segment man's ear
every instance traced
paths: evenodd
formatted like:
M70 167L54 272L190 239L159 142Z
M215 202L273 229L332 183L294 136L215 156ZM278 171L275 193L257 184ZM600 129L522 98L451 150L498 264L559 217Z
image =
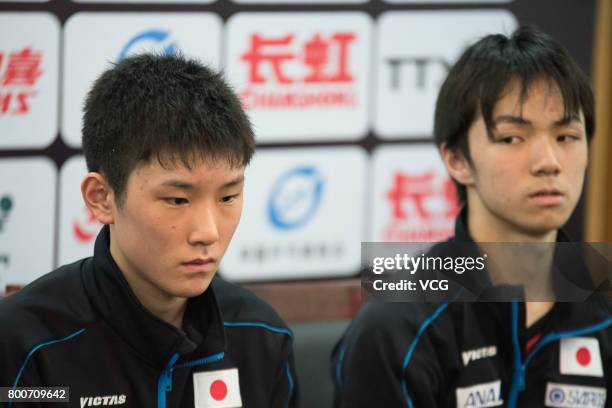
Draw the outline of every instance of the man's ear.
M104 176L97 172L91 172L86 175L81 184L81 191L85 204L98 221L104 224L110 224L114 223L114 193L110 187Z
M452 178L462 185L467 186L474 183L474 179L473 170L470 164L460 149L450 149L444 142L440 147L440 154L448 172Z

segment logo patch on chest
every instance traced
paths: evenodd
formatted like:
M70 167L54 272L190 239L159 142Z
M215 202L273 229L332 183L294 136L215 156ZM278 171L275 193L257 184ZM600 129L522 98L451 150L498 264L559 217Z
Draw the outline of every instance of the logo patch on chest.
M501 379L493 382L477 384L469 387L457 388L456 392L457 408L476 408L495 407L503 405L503 400L501 397Z
M194 389L194 398L195 408L241 408L242 404L240 391L238 369L236 368L222 370L193 373Z
M126 403L126 395L109 395L103 396L81 397L80 400L80 407L83 408L87 407L110 406L115 406L122 405Z
M549 407L568 408L604 408L606 400L606 388L553 383L547 383L545 399L545 406Z
M560 374L569 375L590 376L603 377L603 369L598 339L590 337L573 337L569 338L561 339L560 344Z
M464 366L466 366L472 361L490 357L494 357L497 353L497 349L495 345L491 345L493 346L488 346L476 349L464 351L462 353L462 358Z

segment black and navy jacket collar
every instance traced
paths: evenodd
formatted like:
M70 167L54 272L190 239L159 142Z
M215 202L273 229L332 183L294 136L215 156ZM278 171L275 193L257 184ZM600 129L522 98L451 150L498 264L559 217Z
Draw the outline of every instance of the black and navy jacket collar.
M211 284L203 294L190 299L189 298L182 331L155 316L139 302L110 253L110 231L108 226L104 226L96 239L93 258L85 263L82 273L83 282L88 295L93 305L110 327L144 359L156 368L165 367L168 361L175 353L193 360L226 350L226 337L220 309Z
M565 302L556 302L551 318L553 327L558 331L569 331L577 328L595 324L610 318L612 313L610 301L596 294L589 296L567 292L580 290L592 295L594 287L588 268L583 259L582 252L583 244L579 242L573 242L561 228L557 235L557 243L563 243L556 247L553 265L553 290L560 299L570 299L574 294L577 301ZM461 284L465 286L472 300L495 299L499 290L504 292L505 297L511 292L517 294L517 299L523 298L522 287L512 286L497 287L493 286L485 269L482 273L471 274L466 280L462 280ZM468 249L473 243L470 255L477 256L480 252L479 248L470 235L467 225L467 209L465 206L455 220L455 236L448 241L466 244ZM504 310L504 315L510 316Z

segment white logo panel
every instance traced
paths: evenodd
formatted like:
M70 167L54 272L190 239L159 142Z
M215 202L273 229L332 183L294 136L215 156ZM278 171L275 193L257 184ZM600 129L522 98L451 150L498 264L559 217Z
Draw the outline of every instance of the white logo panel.
M407 3L430 4L454 4L452 5L461 4L465 4L488 3L509 3L515 0L382 0L389 3Z
M340 140L355 140L365 136L368 126L370 41L372 21L366 13L243 13L233 16L228 23L228 39L225 71L241 98L255 126L259 142L289 141Z
M325 3L338 4L366 3L370 0L232 0L237 3L254 4L321 4Z
M474 408L496 407L503 405L503 400L501 396L501 380L491 382L478 384L473 386L456 389L457 408L463 408L467 407Z
M221 266L222 273L232 280L260 280L327 277L331 274L344 276L358 273L360 262L360 244L363 239L366 168L366 154L362 149L356 147L324 148L260 150L247 170L243 213L241 222Z
M64 97L64 105L62 123L62 135L70 146L79 147L81 143L82 109L86 95L96 78L113 63L118 62L127 56L142 52L173 53L179 50L189 57L196 58L218 70L220 55L221 21L216 15L209 13L140 13L79 13L70 18L66 24L65 32Z
M460 11L388 12L379 19L377 39L378 43L376 91L375 130L382 137L392 139L411 137L428 137L432 134L435 105L439 89L451 66L467 46L486 34L495 33L511 33L518 23L510 12L502 10L481 11L480 10Z
M455 218L459 210L455 188L434 145L426 144L409 144L411 145L383 146L375 151L373 157L373 171L374 177L372 199L372 226L370 240L374 242L435 242L444 240L454 234Z
M603 377L603 368L598 338L590 337L573 337L560 339L560 374L569 375L590 376Z
M148 4L162 3L171 4L208 4L214 2L218 0L71 0L78 3L125 3Z
M604 408L606 400L607 392L605 388L576 385L553 383L547 383L545 399L545 406L549 407L570 408Z
M57 172L53 163L45 158L25 158L23 159L0 159L0 173L4 176L0 180L0 292L4 291L6 284L24 285L53 269L54 231Z
M79 259L92 256L95 239L102 225L96 219L86 206L83 200L80 187L82 181L87 172L86 164L83 156L74 156L65 162L60 171L60 207L59 230L58 264L61 265L73 262Z
M60 24L52 14L44 13L0 13L0 25L2 32L8 35L0 35L0 148L14 148L18 149L37 148L44 148L55 139L58 128L58 77Z
M239 380L239 373L237 368L228 369L205 372L193 373L194 391L194 400L196 408L238 408L242 407Z

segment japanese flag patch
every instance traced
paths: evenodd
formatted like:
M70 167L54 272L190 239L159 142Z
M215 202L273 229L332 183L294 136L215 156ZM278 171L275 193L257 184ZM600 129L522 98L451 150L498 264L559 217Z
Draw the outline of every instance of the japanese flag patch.
M560 374L569 375L588 376L603 377L603 369L598 339L590 337L573 337L569 338L561 339L560 344Z
M214 371L194 373L193 377L194 385L194 398L195 408L238 408L242 407L241 397L239 383L238 368L227 369Z

